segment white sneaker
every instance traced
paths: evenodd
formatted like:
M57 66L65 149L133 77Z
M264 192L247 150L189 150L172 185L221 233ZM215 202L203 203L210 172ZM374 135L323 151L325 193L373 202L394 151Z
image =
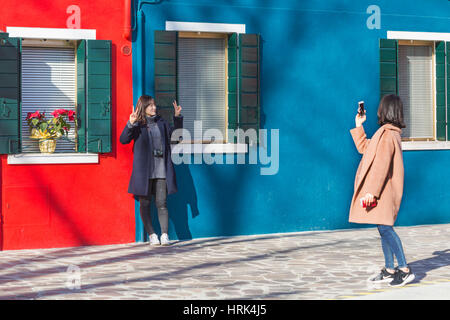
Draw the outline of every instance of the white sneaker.
M160 245L160 240L159 242L157 234L154 233L150 235L149 239L150 245Z
M170 244L169 241L169 239L168 234L164 233L161 236L161 245L166 246Z

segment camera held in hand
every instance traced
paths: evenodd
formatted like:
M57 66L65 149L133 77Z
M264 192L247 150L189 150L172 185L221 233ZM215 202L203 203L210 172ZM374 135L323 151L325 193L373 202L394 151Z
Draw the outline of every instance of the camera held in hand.
M153 155L156 157L163 157L163 151L158 149L154 149L153 151Z

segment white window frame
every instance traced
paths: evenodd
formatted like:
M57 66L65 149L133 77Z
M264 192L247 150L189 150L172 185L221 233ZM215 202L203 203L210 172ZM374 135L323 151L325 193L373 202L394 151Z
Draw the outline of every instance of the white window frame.
M165 26L165 31L194 32L205 32L228 33L245 33L245 24L208 23L186 22L170 21L166 21ZM234 154L241 153L248 153L248 145L244 143L212 143L210 144L179 144L172 146L172 153L180 153L187 154L204 153L208 154L212 153L221 154L226 154L230 153Z
M404 40L411 40L434 41L443 41L450 42L450 33L443 33L421 32L395 31L387 31L387 39ZM402 148L404 151L425 150L450 150L450 141L402 141ZM435 70L436 66L434 61L433 67ZM446 92L446 101L449 99ZM447 86L450 85L447 82ZM447 72L450 72L448 69ZM436 108L436 105L433 106Z
M29 39L66 40L96 40L96 29L74 29L52 28L40 28L18 27L7 27L6 30L10 37L17 37ZM8 155L7 162L9 164L61 164L84 163L99 163L99 155L96 153L55 153L51 154L31 153L23 153L19 154Z

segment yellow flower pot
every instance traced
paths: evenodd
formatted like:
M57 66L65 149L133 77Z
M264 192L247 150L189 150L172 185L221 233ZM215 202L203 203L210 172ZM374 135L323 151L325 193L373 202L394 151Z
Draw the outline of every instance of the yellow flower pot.
M47 139L40 139L39 142L39 148L41 153L52 153L55 151L56 145L56 140L54 139L49 138Z

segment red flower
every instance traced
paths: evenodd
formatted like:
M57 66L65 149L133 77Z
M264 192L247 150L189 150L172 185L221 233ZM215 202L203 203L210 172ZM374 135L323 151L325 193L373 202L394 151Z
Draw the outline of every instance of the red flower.
M66 131L68 131L68 128L65 126L62 128Z
M69 121L74 121L74 117L76 113L74 112L76 111L70 110L69 109L68 114Z
M64 109L56 109L58 110L54 110L51 114L55 117L58 117L62 115L65 115L68 111Z
M44 115L39 113L41 112L37 111L33 113L28 113L27 119L36 118L37 118L41 119L43 116Z

